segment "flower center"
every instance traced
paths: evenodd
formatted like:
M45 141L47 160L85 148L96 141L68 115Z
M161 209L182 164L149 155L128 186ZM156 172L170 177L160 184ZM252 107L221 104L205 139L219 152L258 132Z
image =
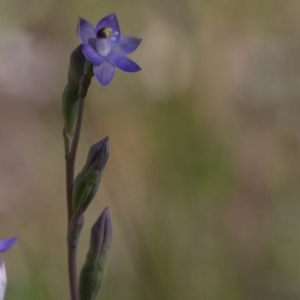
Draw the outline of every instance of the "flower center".
M97 33L97 38L108 38L110 37L112 33L112 29L108 27L103 27L105 28L101 28Z
M112 29L108 27L103 27L105 28L102 28L98 31L96 36L97 36L96 46L99 53L103 56L107 56L111 50L110 37L112 34Z

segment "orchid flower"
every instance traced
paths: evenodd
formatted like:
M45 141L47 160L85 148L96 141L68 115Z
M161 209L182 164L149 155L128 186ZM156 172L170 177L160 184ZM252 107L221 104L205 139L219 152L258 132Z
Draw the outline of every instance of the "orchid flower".
M142 39L127 35L121 35L118 19L114 13L105 17L99 21L95 28L86 20L82 18L79 18L78 29L78 35L83 45L82 49L83 53L87 60L93 64L93 71L96 78L102 87L109 84L113 78L115 73L115 66L126 72L136 72L142 69L134 62L127 57L127 55L135 51L141 42Z

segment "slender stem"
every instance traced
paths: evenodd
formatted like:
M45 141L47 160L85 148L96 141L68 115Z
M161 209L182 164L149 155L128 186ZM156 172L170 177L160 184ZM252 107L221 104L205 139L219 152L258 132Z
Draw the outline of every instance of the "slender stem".
M70 150L68 157L66 161L66 180L67 198L68 220L68 225L69 225L72 217L73 213L72 202L72 198L74 178L75 163L80 134L84 107L84 98L80 98L78 114L76 124L75 130ZM71 296L71 300L79 300L78 288L77 273L77 247L68 243L68 261L69 279L69 283ZM69 226L68 227L69 232Z
M71 296L71 300L79 300L79 296L77 278L77 246L73 247L69 245L68 246L68 259L69 279L69 283Z
M84 104L84 98L80 98L79 101L78 114L75 129L73 138L70 147L69 153L66 159L66 179L67 199L68 221L68 225L70 222L71 218L73 214L72 203L72 199L73 187L74 179L75 163L78 145L80 136L82 120L83 116Z
M83 116L84 106L84 100L86 96L88 88L90 84L91 80L87 75L83 75L80 81L79 94L79 103L78 112L74 134L71 143L65 129L64 134L66 158L66 182L67 200L68 222L68 235L69 233L70 222L74 213L72 206L72 198L74 179L75 162L80 135ZM69 283L71 296L71 300L79 300L78 284L77 277L77 245L68 242L68 261Z

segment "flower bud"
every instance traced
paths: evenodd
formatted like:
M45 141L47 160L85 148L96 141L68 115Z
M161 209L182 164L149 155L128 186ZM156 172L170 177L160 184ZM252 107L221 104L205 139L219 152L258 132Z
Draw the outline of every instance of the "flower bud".
M103 172L109 155L108 146L108 136L99 142L93 145L90 149L87 159L86 163L81 172L77 176L74 183L72 202L74 211L85 211L93 199L98 189Z
M90 246L89 250L87 254L86 261L81 271L79 287L80 299L89 300L95 300L103 282L105 275L105 270L108 254L110 248L112 237L112 226L108 208L106 208L99 217L95 223L91 230Z
M4 262L0 262L0 300L3 300L4 298L4 296L6 288L7 280L6 275L5 264Z
M86 61L85 57L82 51L82 44L81 44L75 48L71 54L68 72L68 82L71 83L69 82L79 85L79 81L83 74L84 74L84 70Z
M82 52L82 44L75 48L71 55L68 73L68 83L63 93L62 100L62 110L65 123L65 127L67 132L71 136L73 135L74 127L77 116L78 110L79 98L78 94L79 88L79 83L80 79L84 73L85 58Z

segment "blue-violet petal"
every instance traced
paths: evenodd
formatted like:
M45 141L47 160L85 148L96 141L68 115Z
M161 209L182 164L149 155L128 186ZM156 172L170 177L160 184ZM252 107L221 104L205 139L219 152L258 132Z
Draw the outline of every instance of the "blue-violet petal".
M92 24L90 23L86 20L82 18L79 18L78 24L77 31L78 36L83 44L88 44L90 38L94 38L95 36L95 30Z
M135 51L139 45L141 43L142 39L127 35L122 35L120 38L119 42L117 44L112 50L114 52L120 52L127 55Z
M82 50L82 51L86 58L88 60L92 63L95 64L99 64L103 62L104 62L104 60L99 53L95 50L89 45L83 45Z
M109 61L120 69L127 72L136 72L141 70L141 68L134 62L128 58L124 55L120 53L116 53L112 52L109 56Z
M10 248L17 242L18 238L16 237L13 238L5 239L0 240L0 252L3 252L9 249Z
M120 38L120 30L119 23L117 17L114 13L111 14L105 17L99 21L96 27L96 34L100 29L107 28L111 28L113 32L112 31L112 35L111 39L112 39L114 43L118 42Z
M105 86L109 84L113 78L115 73L115 67L110 63L106 61L99 65L94 65L93 71L94 69L94 74L97 79L101 85L101 86Z

